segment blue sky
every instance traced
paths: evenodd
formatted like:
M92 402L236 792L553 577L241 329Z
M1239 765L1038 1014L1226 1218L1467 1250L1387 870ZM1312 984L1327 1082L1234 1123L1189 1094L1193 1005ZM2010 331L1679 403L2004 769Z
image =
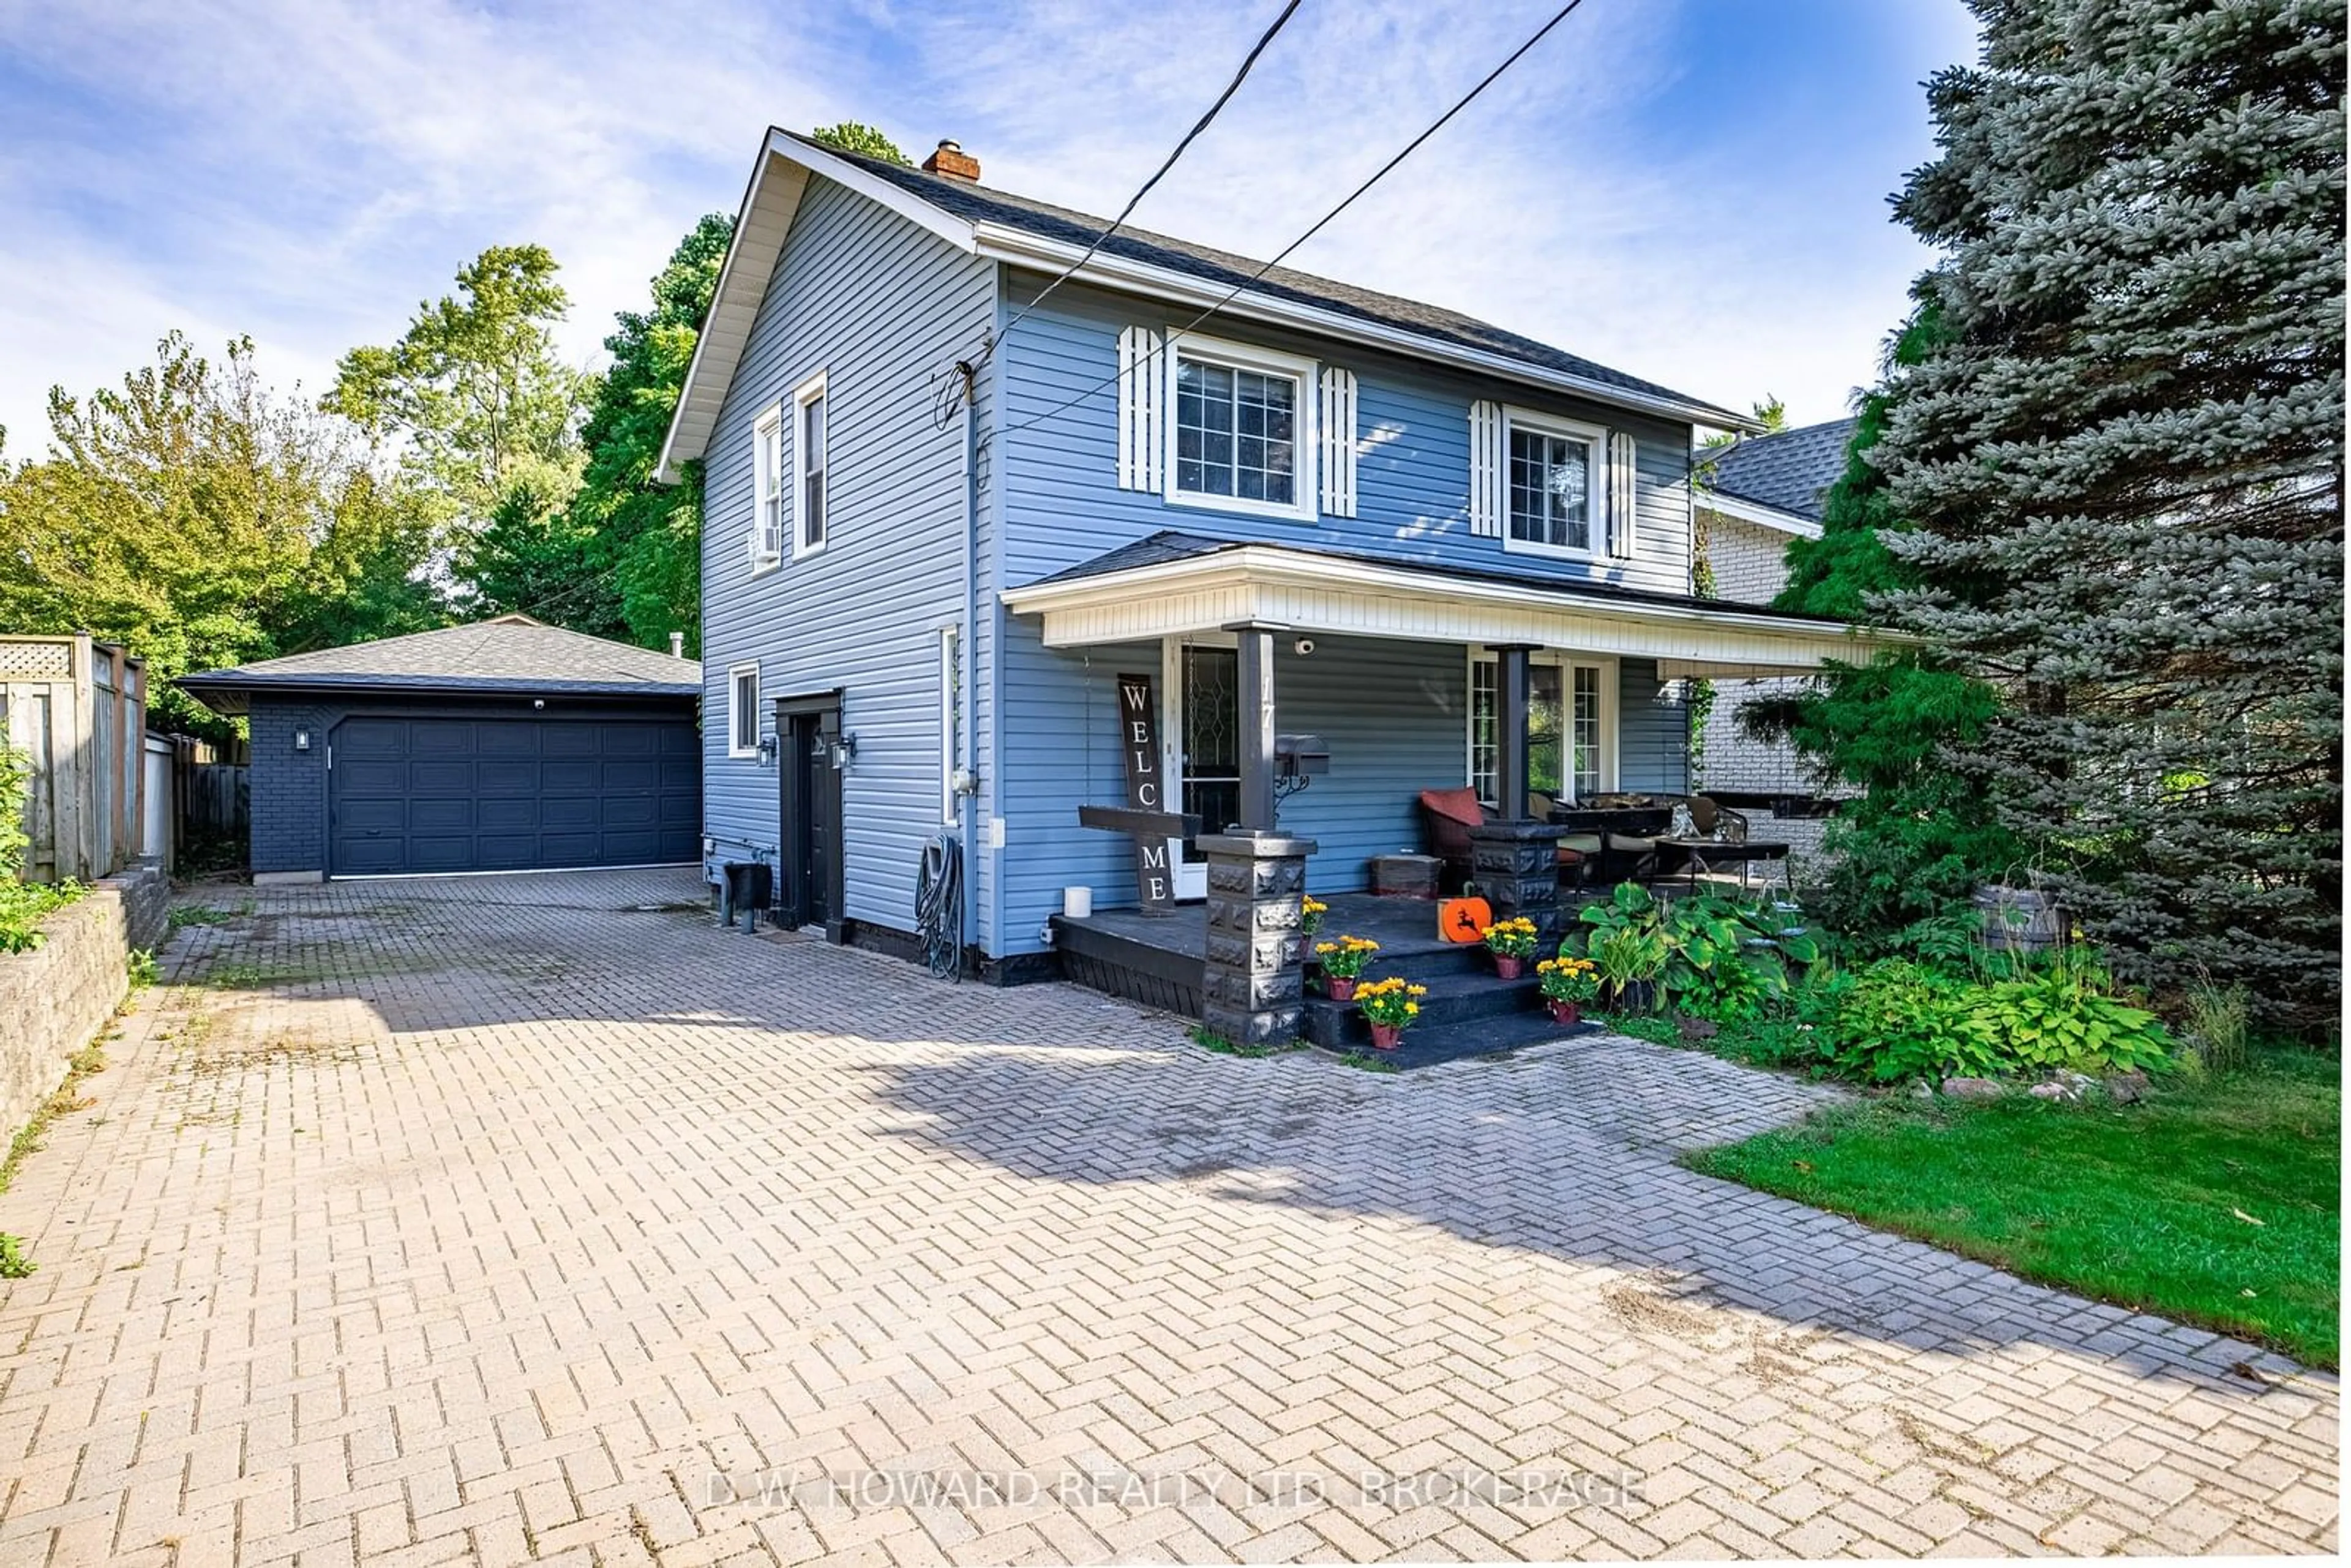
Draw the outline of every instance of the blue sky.
M1063 0L519 5L286 0L61 5L0 0L0 409L13 458L47 445L46 390L111 383L174 327L207 346L249 332L272 381L317 390L346 347L387 340L483 246L535 239L555 251L575 301L563 347L582 363L697 214L736 206L765 125L803 129L845 117L878 123L915 157L946 135L982 160L987 182L1094 212L1113 212L1215 93L1275 7L1272 0L1115 7ZM1885 198L1931 150L1919 80L1973 52L1972 26L1958 0L1590 0L1485 97L1291 261L1295 266L1465 309L1636 374L1736 407L1776 392L1804 423L1842 413L1928 255L1888 220ZM1554 0L1307 0L1241 93L1134 220L1255 256L1278 250L1534 29Z

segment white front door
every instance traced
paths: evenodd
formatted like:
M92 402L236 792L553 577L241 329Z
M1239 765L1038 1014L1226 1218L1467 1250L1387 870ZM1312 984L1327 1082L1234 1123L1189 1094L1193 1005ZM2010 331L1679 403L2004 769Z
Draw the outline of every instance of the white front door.
M1172 810L1200 817L1203 832L1220 832L1238 818L1239 802L1238 692L1238 653L1230 635L1165 639L1163 643L1163 732L1166 778L1176 782ZM1206 861L1189 845L1177 839L1169 844L1179 900L1206 897Z

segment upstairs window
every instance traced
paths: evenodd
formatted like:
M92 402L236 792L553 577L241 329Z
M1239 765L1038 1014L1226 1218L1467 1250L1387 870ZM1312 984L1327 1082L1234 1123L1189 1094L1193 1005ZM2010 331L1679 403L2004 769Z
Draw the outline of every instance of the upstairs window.
M1183 338L1173 353L1171 409L1174 460L1169 465L1168 500L1310 519L1314 514L1312 401L1307 392L1316 385L1313 361L1265 350Z
M749 542L749 552L755 570L778 564L783 551L784 513L783 414L779 405L762 415L754 429L755 514Z
M1506 548L1578 556L1595 553L1595 530L1601 526L1602 445L1606 433L1576 425L1525 422L1514 413L1510 422Z
M827 507L827 400L825 377L820 373L796 389L795 492L799 509L799 524L792 550L796 557L820 551L827 542L829 520Z

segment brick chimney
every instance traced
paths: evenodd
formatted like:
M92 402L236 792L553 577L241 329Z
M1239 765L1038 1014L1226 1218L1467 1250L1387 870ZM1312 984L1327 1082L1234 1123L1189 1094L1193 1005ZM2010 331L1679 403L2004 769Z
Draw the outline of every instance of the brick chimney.
M981 167L978 162L963 152L958 142L944 138L921 165L924 172L941 177L974 183L980 179Z

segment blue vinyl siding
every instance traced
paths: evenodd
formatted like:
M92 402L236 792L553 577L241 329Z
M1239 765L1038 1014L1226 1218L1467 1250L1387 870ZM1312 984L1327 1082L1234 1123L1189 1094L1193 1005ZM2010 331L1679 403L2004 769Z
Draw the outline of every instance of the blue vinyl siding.
M1619 716L1619 786L1625 790L1678 794L1687 792L1687 719L1679 683L1659 684L1655 661L1628 659L1620 662Z
M938 631L963 617L964 436L958 422L941 429L934 415L934 377L983 343L996 304L995 270L892 213L820 178L810 181L706 451L704 529L705 832L720 840L714 859L772 858L778 833L778 775L773 766L726 755L727 668L756 660L761 667L761 733L771 733L775 697L841 688L843 729L857 735L858 753L842 778L844 915L901 930L913 928L913 888L922 844L940 830ZM789 471L792 389L820 370L828 377L828 541L823 550L754 577L747 550L754 510L753 429L762 412L783 403ZM799 520L788 498L787 538Z
M1008 425L1004 443L1008 486L1005 564L1012 585L1031 581L1160 528L1523 573L1529 580L1606 581L1674 594L1688 592L1688 426L1464 377L1350 345L1322 342L1243 322L1222 322L1207 329L1229 340L1309 356L1358 376L1358 516L1304 521L1251 516L1117 488L1117 400L1113 385L1118 332L1128 325L1180 326L1188 317L1151 302L1066 286L1017 328L1003 350ZM1501 539L1470 535L1468 410L1479 398L1489 398L1630 433L1638 444L1638 554L1633 560L1584 562L1504 550ZM1088 387L1095 389L1071 408L1058 406ZM1024 297L1026 281L1016 275L1016 298Z

